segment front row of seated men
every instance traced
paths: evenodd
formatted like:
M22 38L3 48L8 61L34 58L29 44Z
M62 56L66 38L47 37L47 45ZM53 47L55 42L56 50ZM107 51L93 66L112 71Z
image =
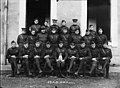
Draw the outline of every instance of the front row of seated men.
M84 76L87 74L91 76L96 74L96 70L97 72L99 68L99 63L101 67L102 66L101 70L99 70L102 74L106 69L106 73L105 77L108 77L109 75L109 69L110 59L112 58L112 54L110 48L109 50L107 43L103 44L102 48L98 49L94 41L91 42L90 47L91 48L86 47L86 45L85 41L81 41L79 47L76 47L76 44L73 42L68 45L68 47L65 47L65 43L64 45L63 41L59 41L59 42L56 46L56 48L54 48L54 45L49 42L45 42L44 46L38 41L36 41L35 46L36 47L32 47L27 43L29 42L25 41L22 49L20 49L17 47L16 46L16 42L12 40L11 45L12 47L8 49L7 54L8 61L10 62L12 70L12 75L10 76L15 76L19 73L18 72L22 73L22 72L28 76L33 75L37 75L38 77L42 77L46 75L51 75L61 77L70 76L70 77L74 75L75 76L80 76L80 75ZM18 62L22 63L21 64L21 66L18 70Z

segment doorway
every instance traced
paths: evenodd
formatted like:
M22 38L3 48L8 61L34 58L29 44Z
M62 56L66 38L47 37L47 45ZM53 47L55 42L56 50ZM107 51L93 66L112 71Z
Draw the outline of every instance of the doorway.
M111 18L110 13L110 0L88 0L88 8L87 12L89 13L87 15L88 19L87 17L88 21L88 27L91 21L93 24L94 25L96 25L95 29L96 27L96 31L98 31L98 29L100 26L103 30L104 34L106 34L108 38L109 42L110 40L110 35L111 37L110 33L111 35L110 28L111 30L110 25L111 25L110 22L111 24L110 16ZM93 20L95 21L92 21Z
M52 0L27 0L26 5L26 27L27 29L32 25L35 18L37 18L39 20L39 24L42 25L43 25L45 20L48 20L49 22L50 18L50 1Z

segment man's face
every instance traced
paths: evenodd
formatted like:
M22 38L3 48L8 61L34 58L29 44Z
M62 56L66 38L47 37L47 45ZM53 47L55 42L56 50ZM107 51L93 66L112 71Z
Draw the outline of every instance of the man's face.
M49 24L46 22L43 24L46 26Z
M82 43L81 46L83 49L85 47L85 43Z
M45 29L42 29L41 32L44 33L46 32Z
M25 34L26 33L23 29L22 32L22 34Z
M95 43L90 45L92 46L90 47L95 48L96 47Z
M101 34L103 33L103 30L101 29L99 29L98 33Z
M49 48L50 48L51 45L50 44L46 44L46 47Z
M56 33L56 30L54 29L53 28L52 33Z
M35 43L36 47L39 47L41 45L39 44L41 43L37 42Z
M54 25L57 25L57 22L53 22Z
M79 34L79 30L77 30L76 29L75 34Z
M94 26L90 26L89 30L94 30Z
M11 45L13 48L16 47L16 43L11 43Z
M72 49L75 48L75 45L70 45L70 46Z
M62 26L65 26L66 24L66 22L62 22Z
M37 24L40 22L36 19L35 21L34 19L34 23Z
M77 22L73 22L74 25L77 25Z
M27 48L28 48L28 43L24 44L24 47Z
M91 33L88 31L87 30L86 35L89 35Z
M31 31L31 34L34 35L35 35L35 31Z
M60 43L59 46L61 49L63 47L63 43Z
M63 29L63 33L66 34L67 33L67 29Z
M106 43L102 46L105 48L109 47L108 46Z

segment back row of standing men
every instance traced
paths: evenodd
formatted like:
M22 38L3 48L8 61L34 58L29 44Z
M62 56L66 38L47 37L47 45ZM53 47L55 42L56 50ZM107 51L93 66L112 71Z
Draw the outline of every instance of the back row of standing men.
M105 63L103 67L103 69L107 66L108 66L109 63L108 63L112 57L111 50L107 48L108 41L106 35L102 34L103 30L101 28L98 30L98 34L92 29L94 29L93 25L90 25L89 29L86 30L86 34L83 36L81 36L81 31L79 25L77 25L77 19L73 19L73 24L69 29L66 25L66 21L62 19L61 26L60 28L57 24L57 20L55 18L53 21L53 26L52 24L49 28L48 23L46 20L44 26L41 26L37 23L39 23L38 19L36 19L35 18L34 23L36 23L29 28L30 34L28 35L26 34L26 30L24 27L22 30L23 33L18 36L17 42L19 46L19 55L15 55L21 58L22 67L24 62L26 64L27 72L28 76L31 72L29 68L34 67L33 64L34 61L36 65L38 70L38 73L42 73L43 69L42 71L40 64L41 60L45 61L48 65L50 68L50 72L53 72L54 70L54 66L53 68L52 62L56 61L59 72L58 75L60 76L62 75L61 68L64 67L64 64L68 64L69 63L68 67L69 68L65 70L69 73L71 73L71 71L74 61L76 61L80 62L78 68L74 73L77 75L82 68L85 63L90 61L93 64L89 73L92 74L95 69L98 59L96 59L100 57L103 58L108 58L107 60L105 59ZM13 51L12 48L10 52L10 50L8 50L8 52L7 57L9 58L11 52L12 51L15 52L14 48ZM14 67L13 70L13 74L17 73L16 72ZM30 60L26 59L24 58L31 58ZM69 58L69 62L66 61L68 61L67 59ZM14 63L10 65L13 66L14 64ZM44 60L42 59L39 58L44 58ZM107 74L109 71L108 69Z

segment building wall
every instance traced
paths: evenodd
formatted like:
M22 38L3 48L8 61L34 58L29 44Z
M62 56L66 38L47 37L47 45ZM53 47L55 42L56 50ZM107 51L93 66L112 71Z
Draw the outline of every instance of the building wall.
M73 0L69 1L65 0L60 0L59 2L58 0L57 7L57 17L59 25L60 25L61 21L62 20L66 20L67 22L67 26L69 27L73 24L72 19L78 19L78 25L80 25L82 34L83 36L85 33L85 31L87 27L87 0L82 1L84 0Z
M15 40L16 42L17 38L17 37L19 33L19 0L8 0L8 24L7 37L8 41L7 39L8 42L7 43L8 47L10 47L10 42L13 40Z

